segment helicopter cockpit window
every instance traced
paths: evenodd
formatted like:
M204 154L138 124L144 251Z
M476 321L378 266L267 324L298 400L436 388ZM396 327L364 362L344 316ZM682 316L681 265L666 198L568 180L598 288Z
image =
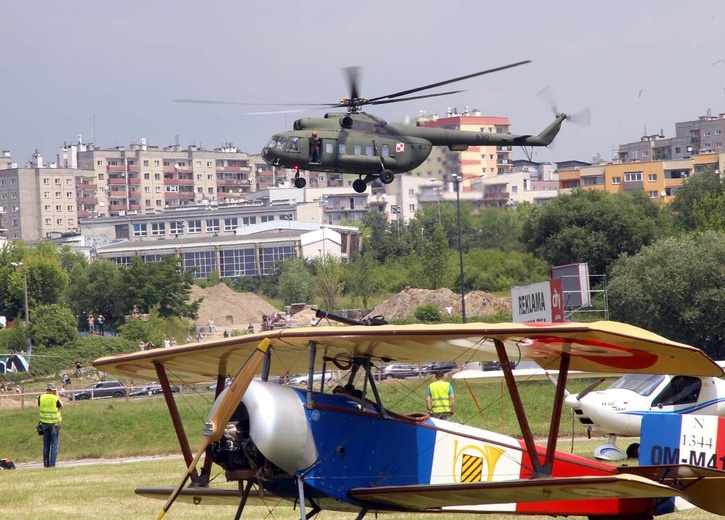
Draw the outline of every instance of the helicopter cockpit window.
M268 143L266 146L268 148L274 148L276 145L276 139L273 137Z
M287 138L285 137L279 137L277 141L277 148L283 150L285 149L286 141L287 143Z
M661 375L643 374L627 374L619 379L609 386L609 389L623 389L632 391L643 396L649 396L660 384L663 380L665 376Z
M299 138L297 137L291 137L287 140L286 151L292 151L296 152L299 151Z
M365 149L365 155L372 156L374 155L374 147L371 145L367 145Z
M696 403L700 393L702 382L700 378L687 376L678 376L673 377L669 384L665 388L653 401L653 406L663 406Z

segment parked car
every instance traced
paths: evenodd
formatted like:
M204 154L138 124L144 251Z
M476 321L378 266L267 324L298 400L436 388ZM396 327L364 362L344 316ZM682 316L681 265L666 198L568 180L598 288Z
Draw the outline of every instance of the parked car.
M293 376L289 379L289 383L292 384L306 385L308 380L308 373ZM313 373L313 382L317 382L322 381L322 371L317 371ZM333 380L333 374L328 370L325 374L325 381L329 382Z
M121 381L101 381L99 382L95 382L83 389L72 394L75 400L84 400L98 398L112 397L117 398L124 397L126 394L126 389Z
M217 386L216 382L215 384L208 385L206 386L206 390L212 390L212 391L216 390ZM232 382L234 380L230 377L227 377L225 381L225 388L229 386Z
M440 372L446 373L458 369L458 364L455 362L434 362L426 364L421 367L421 374L426 375L434 374Z
M404 364L391 364L383 368L382 375L382 379L392 378L401 379L412 377L417 377L420 375L420 371L414 365Z
M137 388L135 388L129 392L129 396L133 397L137 396L162 394L163 390L161 386L158 382L153 382ZM172 384L170 387L171 392L179 392L181 388Z

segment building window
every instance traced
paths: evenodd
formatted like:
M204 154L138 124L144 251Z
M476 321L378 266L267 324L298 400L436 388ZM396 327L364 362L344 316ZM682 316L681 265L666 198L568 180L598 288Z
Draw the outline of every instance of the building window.
M97 162L97 166L103 166L103 162L102 160L98 160Z
M157 199L155 202L155 205L159 207L163 206L162 205L162 201Z
M144 180L150 180L150 174L148 173L144 173Z
M73 179L69 178L66 178L66 185L71 185Z
M150 193L151 191L150 187L149 186L145 186L144 188L144 192L146 193Z
M51 181L47 178L43 178L43 183L44 185L48 185L50 182ZM3 180L3 184L4 186L4 182Z
M612 177L612 184L616 185L621 184L621 177L619 176L615 176L617 177Z
M238 223L238 218L225 218L224 223L224 231L235 231L238 226L237 221Z
M648 174L648 181L651 182L656 182L657 180L657 175L655 174Z
M133 236L136 237L142 237L147 236L147 226L144 222L143 224L133 224Z
M180 220L178 221L171 221L169 222L169 226L170 234L173 235L179 235L183 234L184 226L184 221Z
M658 198L658 194L656 190L652 191L649 191L649 198L655 199L653 198Z
M213 179L213 175L209 174L211 175L207 175L207 179L208 181L212 181Z
M626 172L625 175L624 181L627 182L641 182L642 180L642 172Z
M67 211L71 212L74 211L74 207L72 205L68 205L70 206L67 206Z
M201 167L202 166L202 162L200 161L196 161L196 165L197 167Z
M218 232L219 230L219 219L207 219L206 222L206 231L209 232Z
M46 218L45 220L45 224L47 225L51 225L51 220L50 218Z
M62 211L62 206L58 205L55 206L55 211L60 212Z
M73 227L74 225L74 219L69 219L68 218L67 223L69 227Z
M151 200L149 199L145 199L145 205L146 207L150 207L152 204L151 205Z
M143 166L147 167L149 166L149 162L148 160L144 160L143 162Z
M56 218L56 224L62 226L63 222L63 219L62 218L58 218L57 220Z
M247 226L256 224L256 217L254 216L250 217L243 217L242 222L243 220L243 226Z
M44 207L44 211L50 211L51 207L50 205L45 205Z
M70 198L69 199L73 198L73 192L69 191L70 192L66 192L66 198Z
M511 188L511 193L515 195L518 191L518 186L514 185L512 185Z
M202 176L201 174L197 174L196 176L196 180L200 181L202 180Z
M215 193L214 192L214 188L213 187L209 187L208 189L208 193L211 194Z
M188 223L188 233L200 233L202 232L201 221L202 220L190 220Z
M165 235L165 223L163 222L159 222L157 223L152 223L151 226L151 235L154 236L161 236Z
M155 173L154 176L154 180L160 180L160 175L159 173Z
M44 192L43 197L45 199L49 199L50 197L50 192L46 192L48 191ZM3 195L5 195L4 193Z

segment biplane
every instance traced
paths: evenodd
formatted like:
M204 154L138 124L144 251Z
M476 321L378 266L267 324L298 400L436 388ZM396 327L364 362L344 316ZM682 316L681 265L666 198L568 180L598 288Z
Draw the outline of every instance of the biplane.
M552 418L560 417L564 404L568 370L653 374L676 373L692 376L722 376L723 370L700 350L615 321L590 323L337 326L287 329L102 358L94 362L95 368L127 377L160 381L188 470L174 490L137 489L139 495L167 499L158 517L163 517L177 498L197 504L235 503L239 519L247 504L268 500L299 505L302 520L325 510L356 512L359 519L376 512L418 512L507 513L520 515L585 516L598 519L644 519L678 509L685 501L710 512L725 515L725 501L718 499L725 490L725 471L688 464L663 464L624 468L557 451L559 420L552 420L545 447L536 445L510 366L510 359L526 359L559 371L558 385L552 391ZM521 431L520 439L419 413L404 416L388 409L381 399L377 370L386 361L420 363L452 358L460 362L498 360L504 369L506 384ZM217 377L219 391L206 423L202 446L193 454L168 385L202 382ZM325 371L334 368L349 371L349 383L357 382L362 395L325 392L325 378L316 383L309 376L306 388L295 388L270 382L271 377L297 372ZM237 489L217 490L208 483L211 466L221 466L227 480L237 482ZM225 390L223 382L231 374L235 379Z

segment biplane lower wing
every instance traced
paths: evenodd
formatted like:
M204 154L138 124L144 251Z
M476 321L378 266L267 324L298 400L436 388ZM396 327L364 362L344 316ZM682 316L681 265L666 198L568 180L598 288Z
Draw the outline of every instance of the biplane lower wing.
M242 496L242 492L234 489L218 489L202 487L187 487L182 490L179 495L177 501L187 503L191 503L197 505L238 505ZM275 507L284 501L284 499L267 492L263 494L253 490L249 494L247 501L247 505L263 505L271 507ZM173 488L136 488L135 493L142 497L166 500L173 491Z
M365 503L399 507L413 510L417 508L429 510L458 506L579 500L655 498L664 498L680 496L680 491L636 475L613 475L609 476L592 476L525 479L511 481L403 486L391 486L371 488L357 488L349 491L350 496Z
M626 466L619 468L623 474L638 475L646 478L655 480L673 488L681 490L682 496L689 502L697 507L719 515L725 515L725 501L722 496L722 490L725 485L725 472L719 470L690 465L661 465L659 466Z

